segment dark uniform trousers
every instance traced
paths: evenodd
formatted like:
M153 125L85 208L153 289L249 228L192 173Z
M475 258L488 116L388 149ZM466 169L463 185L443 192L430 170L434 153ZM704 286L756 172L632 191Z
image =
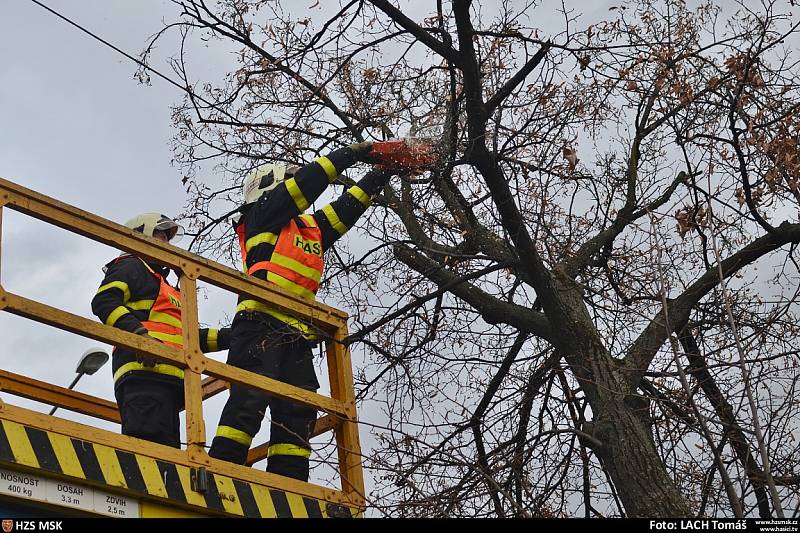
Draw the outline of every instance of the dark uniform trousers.
M313 364L312 343L305 339L300 332L284 324L267 324L244 320L236 320L233 326L228 357L228 364L314 392L320 387ZM258 433L268 405L271 413L270 446L278 444L288 444L310 449L310 434L317 415L315 409L271 397L253 389L232 384L230 391L230 397L223 410L219 425L231 427L244 432L253 437ZM286 455L269 456L266 471L306 481L309 475L309 460L305 457ZM250 447L218 435L213 441L209 456L244 465Z
M178 448L180 448L180 412L184 405L184 394L183 381L177 378L144 372L133 372L123 378L115 388L115 395L121 417L121 429L123 434Z

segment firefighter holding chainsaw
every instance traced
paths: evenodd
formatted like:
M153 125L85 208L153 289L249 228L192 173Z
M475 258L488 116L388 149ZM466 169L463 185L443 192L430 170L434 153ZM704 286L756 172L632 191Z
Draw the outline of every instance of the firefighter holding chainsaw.
M275 283L293 293L309 300L315 300L324 266L324 253L354 224L370 205L372 198L388 181L392 173L384 168L371 170L355 185L350 187L337 199L311 214L303 214L342 171L358 162L374 161L372 143L359 143L332 152L302 167L269 164L259 167L246 178L243 186L244 202L234 226L240 244L243 266L248 275ZM209 456L244 465L253 437L258 433L268 405L271 410L271 427L266 471L306 481L309 475L310 434L317 415L315 409L267 396L246 387L232 385L210 452ZM312 348L318 339L314 327L261 302L242 296L239 300L232 326L231 344L228 359L229 364L312 391L319 389L313 362Z
M176 348L182 348L181 293L166 281L170 269L151 261L146 261L130 254L123 254L103 267L105 276L91 303L93 312L103 323L126 331L151 337ZM167 363L157 362L151 357L116 347L113 352L112 367L115 394L120 411L123 434L179 448L180 444L179 414L184 404L183 369ZM169 242L183 229L169 217L156 213L145 213L125 222L126 227L163 242ZM200 330L200 345L204 353L228 349L230 328Z

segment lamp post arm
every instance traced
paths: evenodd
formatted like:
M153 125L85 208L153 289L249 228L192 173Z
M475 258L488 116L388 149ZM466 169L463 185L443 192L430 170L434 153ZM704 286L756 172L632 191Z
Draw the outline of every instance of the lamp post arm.
M84 374L85 373L81 372L76 375L76 376L72 382L68 387L69 390L73 389L73 388ZM49 413L49 415L53 415L55 413L58 408L58 406L54 406Z

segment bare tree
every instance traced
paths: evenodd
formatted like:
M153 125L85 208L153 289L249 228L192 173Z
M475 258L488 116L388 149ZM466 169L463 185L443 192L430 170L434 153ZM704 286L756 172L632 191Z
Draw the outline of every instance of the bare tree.
M784 1L766 0L719 6L707 1L689 9L682 1L639 0L608 8L607 20L588 20L571 7L536 2L439 0L431 12L418 12L386 0L317 2L298 17L276 1L175 0L182 13L165 31L178 28L185 39L173 65L189 87L215 105L190 97L174 109L176 162L184 168L190 200L186 212L197 252L234 258L234 240L222 221L238 201L238 188L247 170L265 161L299 162L353 141L409 135L434 137L445 155L435 171L394 179L357 235L330 252L323 299L348 308L355 326L350 343L364 347L365 361L356 375L363 404L381 410L386 419L372 428L378 444L365 460L375 483L370 499L377 510L392 516L604 516L777 515L798 506L797 299L800 172L800 84L797 60L798 20ZM220 83L192 83L187 57L197 60L198 38L237 50L235 69ZM215 178L201 179L197 170L214 164Z

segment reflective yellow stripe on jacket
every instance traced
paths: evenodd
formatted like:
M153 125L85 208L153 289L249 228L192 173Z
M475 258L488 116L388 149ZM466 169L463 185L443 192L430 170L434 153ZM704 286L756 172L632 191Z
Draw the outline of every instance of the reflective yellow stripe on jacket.
M184 379L184 371L181 369L172 365L163 363L156 363L153 367L149 367L137 362L129 362L119 367L114 374L113 378L115 383L125 374L132 371L140 371L151 372L175 377L180 379Z
M273 272L269 271L267 274L267 280L285 289L306 299L313 301L316 299L315 293ZM276 254L272 254L274 259Z
M117 321L123 316L130 313L130 310L126 307L122 306L118 306L109 314L106 320L106 325L110 326L114 326Z
M338 175L335 165L331 162L329 158L323 156L315 160L323 169L328 179L329 183L333 183L337 179Z
M346 191L357 199L361 203L366 207L369 207L371 203L371 199L369 195L367 195L365 191L355 184Z
M321 272L318 270L303 264L296 260L274 252L269 262L271 262L299 273L304 277L313 280L319 285L321 278ZM310 299L314 300L316 296L312 294Z
M218 351L218 329L211 328L207 330L206 343L209 351L212 352Z
M336 230L341 236L348 231L348 227L343 223L341 221L338 215L330 204L328 204L322 208L323 213L335 231Z
M146 299L144 300L130 301L125 304L125 306L132 310L137 311L149 311L152 307L155 301L151 299Z
M177 335L159 332L150 330L152 331L148 331L149 336L159 340L169 342L178 345L178 347L182 346L183 340L182 335Z
M123 303L127 302L131 296L130 290L128 284L122 281L113 281L102 286L97 289L96 294L98 294L107 290L114 288L121 290L123 293Z
M302 332L308 340L315 340L317 337L313 328L291 316L271 308L258 301L252 300L245 300L237 304L236 311L254 311L263 313L271 316Z
M157 322L170 325L178 328L182 328L181 320L179 320L174 316L161 312L154 311L150 313L148 320L149 321Z
M306 214L302 214L298 216L308 227L312 227L313 228L318 227L316 221L312 215Z
M310 204L299 187L299 186L294 178L291 178L285 182L286 187L295 204L297 208L301 213L307 209Z
M245 246L247 253L254 247L260 244L265 243L275 245L277 241L277 235L273 233L269 232L262 232L248 239L247 240Z

